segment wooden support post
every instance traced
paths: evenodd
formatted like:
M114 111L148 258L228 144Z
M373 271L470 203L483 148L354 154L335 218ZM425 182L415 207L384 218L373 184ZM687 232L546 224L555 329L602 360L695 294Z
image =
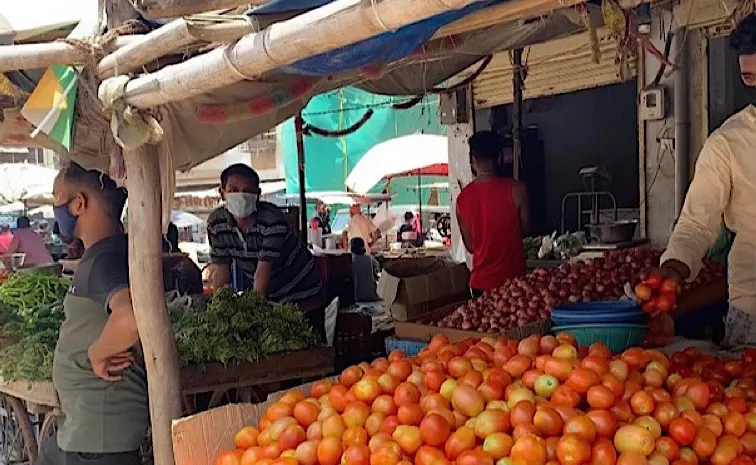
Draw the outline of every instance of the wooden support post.
M305 152L303 138L303 129L304 121L300 111L295 118L296 146L297 146L298 164L299 197L300 203L300 224L302 241L307 242L307 230L308 232L306 189L305 160Z
M513 151L513 175L515 179L520 179L520 166L522 154L522 118L523 96L522 92L524 77L522 61L523 49L517 49L513 51L513 87L514 93L513 104L512 127Z
M161 230L162 216L158 154L155 145L145 145L138 149L126 151L124 157L127 173L127 186L129 194L128 219L129 245L129 266L131 297L144 355L148 379L150 412L155 465L174 465L171 431L171 421L180 417L182 412L178 360L171 322L166 307L162 275L162 239Z

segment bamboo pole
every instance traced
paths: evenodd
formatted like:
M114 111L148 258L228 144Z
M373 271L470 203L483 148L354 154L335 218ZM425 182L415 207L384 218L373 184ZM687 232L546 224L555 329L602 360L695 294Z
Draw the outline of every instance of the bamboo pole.
M138 149L126 151L124 157L127 173L127 184L129 195L128 221L129 239L129 266L131 297L145 360L148 382L151 425L155 465L174 465L171 431L172 420L179 418L182 412L179 378L178 358L170 319L166 307L162 276L161 208L159 162L156 146L147 144Z
M175 20L159 28L144 35L138 40L120 48L102 59L98 65L97 70L99 76L104 79L119 74L127 74L161 57L172 53L191 44L199 39L216 42L223 42L235 40L244 35L258 30L254 22L247 20L230 17L224 18L215 16L199 17Z
M262 32L246 35L237 42L214 50L186 61L134 79L126 85L124 97L125 102L138 108L147 108L174 101L181 100L247 79L253 79L263 73L303 59L340 48L433 16L474 3L475 0L386 0L371 2L356 0L337 0L331 3L286 21L274 24Z
M91 51L76 47L62 41L46 43L9 45L0 46L0 72L34 69L45 69L51 66L62 65L83 65L89 63L92 59ZM139 39L141 35L126 35L117 37L113 48L123 47Z
M149 17L156 18L175 18L208 11L230 9L238 7L246 7L249 5L260 5L265 3L269 0L139 0L137 4L139 9L147 13Z

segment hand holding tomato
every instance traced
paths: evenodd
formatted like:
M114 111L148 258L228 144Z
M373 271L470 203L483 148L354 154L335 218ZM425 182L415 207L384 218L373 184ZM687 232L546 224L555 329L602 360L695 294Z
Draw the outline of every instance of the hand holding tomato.
M676 278L668 277L670 273L664 273L663 268L651 273L648 277L635 287L635 292L637 300L642 303L643 310L648 313L654 313L659 312L666 313L670 311L674 308L680 287Z

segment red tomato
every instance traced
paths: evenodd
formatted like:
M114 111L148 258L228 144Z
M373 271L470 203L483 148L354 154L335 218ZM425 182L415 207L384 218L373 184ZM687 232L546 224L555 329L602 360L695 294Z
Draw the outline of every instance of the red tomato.
M652 290L657 290L661 288L663 282L663 278L659 275L655 273L650 274L643 282L645 284L649 286Z
M661 312L669 312L673 308L675 304L676 296L674 293L663 293L658 297L657 304L657 310Z
M678 284L673 280L669 279L665 279L662 283L660 289L661 293L669 293L676 294L679 290Z

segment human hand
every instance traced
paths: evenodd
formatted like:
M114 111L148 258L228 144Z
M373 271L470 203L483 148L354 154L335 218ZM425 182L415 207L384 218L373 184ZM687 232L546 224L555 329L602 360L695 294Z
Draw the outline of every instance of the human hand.
M121 376L117 374L128 368L134 361L133 355L128 351L103 358L96 356L90 347L88 354L89 359L92 365L93 371L98 377L106 381L115 382L121 380Z

